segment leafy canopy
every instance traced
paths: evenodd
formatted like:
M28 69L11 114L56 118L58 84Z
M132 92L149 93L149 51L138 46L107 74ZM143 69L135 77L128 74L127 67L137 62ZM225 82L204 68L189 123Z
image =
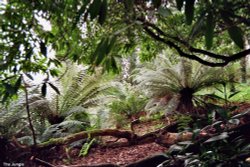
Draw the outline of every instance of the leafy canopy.
M7 3L0 2L0 76L1 80L0 85L0 93L3 101L15 94L21 86L21 75L29 75L35 73L46 73L53 76L58 75L55 69L63 60L70 59L79 63L86 63L91 65L91 69L102 65L108 71L119 71L119 58L124 55L132 53L137 48L141 48L142 58L149 59L165 47L173 48L180 56L195 60L203 64L211 66L224 66L231 62L239 59L250 53L250 49L244 49L244 37L249 37L249 26L250 22L249 11L250 5L248 0L213 0L209 1L197 0L178 0L174 1L152 0L140 1L142 0L121 0L117 1L111 0L60 0L56 1L48 0L42 0L38 1L30 0L25 1L15 0L8 0ZM217 46L226 44L230 45L233 41L235 44L236 52L229 55L219 52ZM55 56L49 56L50 50L54 50L56 52ZM222 40L215 40L222 34L226 37ZM207 61L206 56L213 58L215 60ZM45 21L47 25L43 24Z

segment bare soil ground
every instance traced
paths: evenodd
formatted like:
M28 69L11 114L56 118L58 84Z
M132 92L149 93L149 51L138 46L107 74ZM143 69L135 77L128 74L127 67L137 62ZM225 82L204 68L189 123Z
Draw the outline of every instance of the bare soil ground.
M99 147L95 148L92 148L88 155L85 157L78 157L78 152L76 149L75 155L71 161L71 163L65 159L65 161L52 162L54 163L52 164L60 165L64 164L78 165L76 164L87 165L97 165L109 163L115 164L121 166L123 166L133 162L135 162L148 156L166 151L166 148L162 147L155 143L149 143L147 144L130 146L126 147L114 148L103 148Z

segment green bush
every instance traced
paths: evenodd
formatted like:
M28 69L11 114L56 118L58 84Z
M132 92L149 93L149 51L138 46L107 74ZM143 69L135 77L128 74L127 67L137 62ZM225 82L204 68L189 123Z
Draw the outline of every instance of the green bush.
M132 120L137 118L139 117L139 113L143 110L146 104L146 99L142 97L140 97L135 94L133 95L128 96L124 99L121 99L113 101L109 106L110 110L110 111L114 117L115 121L121 125L125 125L128 120Z

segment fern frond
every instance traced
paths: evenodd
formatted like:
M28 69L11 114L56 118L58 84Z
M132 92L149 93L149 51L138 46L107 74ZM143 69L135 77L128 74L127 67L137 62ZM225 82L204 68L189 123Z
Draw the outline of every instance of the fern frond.
M185 59L181 59L179 63L171 65L170 63L165 63L166 59L156 58L160 60L153 63L151 63L151 67L147 65L147 66L136 69L137 74L135 73L133 74L134 82L138 87L143 89L147 92L150 97L163 97L167 95L173 96L174 95L181 95L180 100L180 110L184 110L186 108L190 108L187 110L192 110L193 103L191 105L193 98L194 94L203 89L226 81L225 72L222 68L214 68L203 66L195 62L190 61ZM187 104L185 104L185 100L189 100L190 106L182 106ZM185 98L185 93L191 94ZM189 97L191 99L185 99ZM190 92L186 92L187 90ZM154 63L157 62L157 64Z
M44 132L41 139L42 141L46 141L50 139L51 138L57 138L66 136L70 134L76 133L86 129L86 125L83 122L74 120L70 120L66 121L63 121L63 122L59 124L55 124L48 127Z

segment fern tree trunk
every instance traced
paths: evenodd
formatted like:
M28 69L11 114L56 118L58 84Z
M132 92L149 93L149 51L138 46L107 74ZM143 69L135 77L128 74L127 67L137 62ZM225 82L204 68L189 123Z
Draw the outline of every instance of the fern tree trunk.
M194 111L194 107L192 99L193 99L193 93L194 93L193 89L192 89L188 87L187 87L185 88L184 88L179 92L180 96L180 101L178 105L177 110L178 111L182 113L190 113Z
M180 96L180 100L178 105L177 110L178 111L182 113L188 113L192 112L194 107L193 104L192 100L193 98L193 94L194 92L192 88L190 88L190 84L192 77L191 78L192 69L192 65L190 61L184 58L182 58L181 61L181 70L182 82L183 90L182 88L179 92Z

